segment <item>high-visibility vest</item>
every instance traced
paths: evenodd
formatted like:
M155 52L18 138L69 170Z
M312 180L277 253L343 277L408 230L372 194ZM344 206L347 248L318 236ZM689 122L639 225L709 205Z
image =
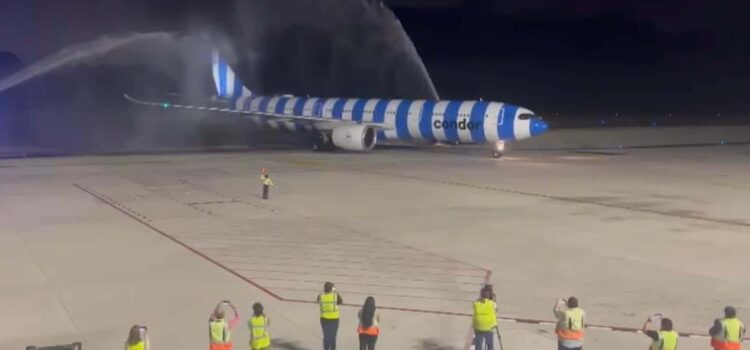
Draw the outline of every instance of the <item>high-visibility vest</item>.
M264 349L270 346L270 336L267 329L267 325L268 325L266 316L263 315L259 316L255 316L251 317L248 323L250 330L250 338L251 336L250 346L252 350Z
M333 293L323 293L319 295L320 317L324 319L340 319L340 313L338 305L338 299L337 294L332 292Z
M263 176L261 177L263 184L263 185L268 186L272 186L273 184L273 183L270 177L263 177Z
M145 350L145 343L144 341L140 341L140 342L131 345L126 343L126 350Z
M662 331L664 330L658 332L659 337L658 340L653 341L650 347L650 350L676 350L677 348L679 336L678 332L674 331Z
M372 335L376 336L379 335L379 327L377 326L365 327L360 324L357 329L358 334L363 334Z
M229 329L227 321L223 319L209 321L210 340L212 344L216 344L231 343L231 333Z
M744 324L738 318L725 318L720 321L722 326L722 330L711 338L711 345L714 349L721 350L740 350L743 335L745 328Z
M559 339L568 340L582 340L584 337L584 318L585 312L579 308L572 308L564 311L564 315L558 322L556 329L556 333Z
M497 319L494 302L490 299L485 298L474 302L473 305L473 328L477 331L485 332L490 331L497 326Z

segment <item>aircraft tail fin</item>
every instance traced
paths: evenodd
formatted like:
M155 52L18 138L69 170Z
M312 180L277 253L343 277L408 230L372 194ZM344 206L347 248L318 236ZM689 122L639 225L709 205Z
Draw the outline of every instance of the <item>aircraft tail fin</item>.
M245 86L226 61L219 53L217 50L213 50L212 55L212 64L213 76L216 87L218 98L235 99L245 96L251 96L252 92L248 89Z

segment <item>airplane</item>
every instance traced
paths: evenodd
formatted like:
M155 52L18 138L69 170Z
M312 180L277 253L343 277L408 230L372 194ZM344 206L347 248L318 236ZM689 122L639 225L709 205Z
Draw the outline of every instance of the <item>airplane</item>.
M487 144L492 145L492 158L500 158L505 150L505 143L529 138L548 132L548 125L530 109L500 102L437 100L376 99L301 97L289 95L273 96L254 95L242 82L218 51L212 53L212 70L218 98L228 103L229 108L196 106L145 101L124 95L126 99L137 104L161 107L169 107L243 115L261 125L276 129L314 133L313 149L317 151L339 149L356 152L369 152L380 142L399 141L403 143L420 143Z

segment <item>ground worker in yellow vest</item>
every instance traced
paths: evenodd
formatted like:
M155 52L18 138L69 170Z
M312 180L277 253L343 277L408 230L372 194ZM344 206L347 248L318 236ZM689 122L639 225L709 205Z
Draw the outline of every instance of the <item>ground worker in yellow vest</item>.
M324 287L324 292L317 297L317 303L319 304L320 314L320 319L323 335L323 350L336 350L336 340L339 323L340 315L339 307L343 302L340 296L336 291L335 286L330 282L325 282Z
M232 350L233 345L231 339L231 331L239 321L239 315L235 306L228 301L223 301L217 305L211 315L209 321L210 350ZM233 311L234 315L233 320L227 321L225 317L225 311L221 308L224 306L230 307Z
M585 311L579 307L579 303L577 297L571 297L566 300L560 298L554 307L553 311L557 319L557 323L555 329L558 339L558 350L581 350L584 342Z
M258 350L269 349L271 342L270 335L268 332L269 322L269 318L264 314L264 310L262 304L256 302L253 306L253 316L248 320L248 325L250 332L250 350Z
M486 350L494 350L494 333L497 326L496 303L493 299L493 293L491 288L483 287L480 294L480 298L473 303L473 313L474 345L476 350L482 350L485 343L487 344Z
M125 343L125 350L149 350L150 346L148 338L148 329L144 326L134 325L130 329L128 337Z
M656 314L652 316L649 316L643 325L641 331L653 340L648 350L676 350L679 342L679 333L673 330L673 322L668 318L662 318L662 314ZM651 324L660 321L660 331L648 330Z
M268 199L270 187L274 185L268 173L264 173L262 174L261 175L261 180L263 185L262 194L262 198L264 199Z
M746 330L743 322L738 319L736 313L736 309L728 305L724 310L725 318L721 319L715 319L713 327L709 330L709 334L712 336L711 343L712 348L716 350L741 350L741 344Z

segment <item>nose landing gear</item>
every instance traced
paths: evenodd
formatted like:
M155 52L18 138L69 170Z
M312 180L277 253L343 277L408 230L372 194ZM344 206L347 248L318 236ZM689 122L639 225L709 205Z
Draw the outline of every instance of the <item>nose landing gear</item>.
M492 157L496 159L497 159L501 158L503 153L505 149L505 143L502 141L496 141L494 145L492 152Z

